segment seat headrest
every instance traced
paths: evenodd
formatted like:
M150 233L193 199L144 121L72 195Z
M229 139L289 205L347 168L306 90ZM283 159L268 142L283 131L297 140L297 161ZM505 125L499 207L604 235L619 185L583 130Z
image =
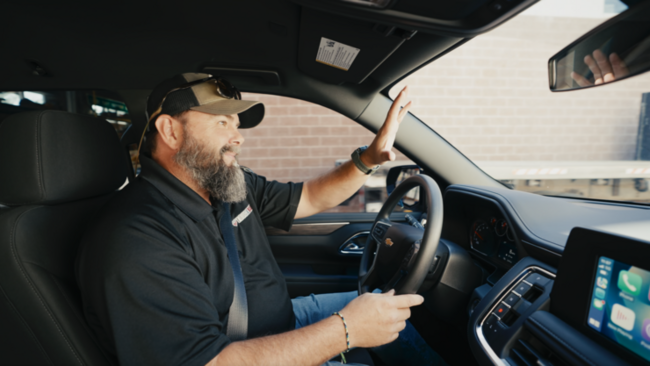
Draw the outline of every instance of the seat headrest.
M14 114L0 123L0 204L11 206L33 204L53 204L78 200L106 194L116 190L124 183L127 175L127 161L114 128L106 121L95 117L50 110Z

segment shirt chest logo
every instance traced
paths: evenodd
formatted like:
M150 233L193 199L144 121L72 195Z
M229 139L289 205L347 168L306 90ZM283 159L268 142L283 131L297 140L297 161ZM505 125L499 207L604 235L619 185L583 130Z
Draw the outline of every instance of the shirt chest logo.
M232 224L235 228L236 227L248 217L253 211L253 210L249 204L247 207L232 220Z

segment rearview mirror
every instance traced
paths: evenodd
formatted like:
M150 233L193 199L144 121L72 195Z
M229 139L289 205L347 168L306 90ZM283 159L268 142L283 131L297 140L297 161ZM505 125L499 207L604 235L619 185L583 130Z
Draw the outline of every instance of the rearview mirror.
M650 70L650 1L643 1L597 27L586 34L549 59L549 83L551 91L563 91L579 89L600 85L624 79Z

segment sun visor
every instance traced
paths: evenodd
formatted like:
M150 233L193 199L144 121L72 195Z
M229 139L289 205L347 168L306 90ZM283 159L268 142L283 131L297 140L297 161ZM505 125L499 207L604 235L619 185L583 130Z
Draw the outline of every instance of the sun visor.
M301 15L298 61L298 66L301 71L313 77L326 82L339 85L345 83L360 84L380 65L405 42L416 33L403 30L393 27L334 15L303 7Z

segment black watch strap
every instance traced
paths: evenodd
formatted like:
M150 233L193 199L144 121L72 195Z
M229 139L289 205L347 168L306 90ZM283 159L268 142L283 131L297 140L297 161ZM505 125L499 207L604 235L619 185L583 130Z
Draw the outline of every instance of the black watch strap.
M352 153L351 157L353 162L358 169L362 172L367 175L371 174L375 172L379 169L380 165L378 165L374 167L368 167L362 162L360 158L360 154L365 151L368 147L367 145L358 148Z

